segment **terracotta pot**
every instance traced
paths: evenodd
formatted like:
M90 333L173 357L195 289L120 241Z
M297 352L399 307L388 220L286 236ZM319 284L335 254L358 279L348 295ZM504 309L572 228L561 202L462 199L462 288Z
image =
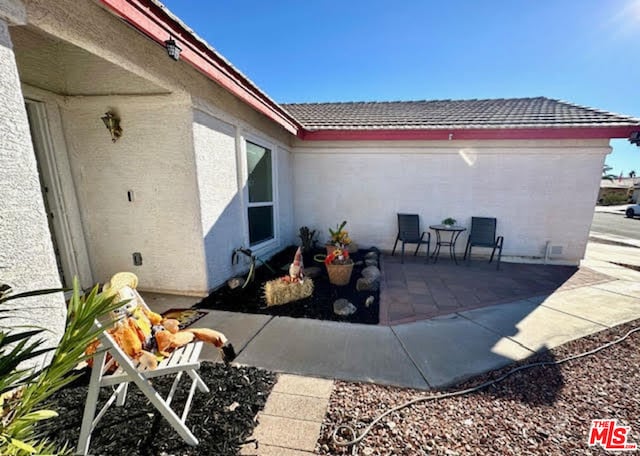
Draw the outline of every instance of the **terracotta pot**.
M330 283L335 285L342 286L346 285L349 283L352 272L354 265L353 260L348 264L341 265L339 264L326 264L328 274Z

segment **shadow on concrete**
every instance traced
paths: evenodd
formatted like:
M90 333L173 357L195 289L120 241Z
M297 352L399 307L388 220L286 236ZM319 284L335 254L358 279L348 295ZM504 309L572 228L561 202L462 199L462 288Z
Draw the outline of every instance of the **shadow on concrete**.
M502 368L508 365L543 354L550 348L603 329L603 325L546 307L541 300L525 300L462 311L444 316L391 326L394 332L416 367L431 387L440 388L461 382L472 376ZM553 379L552 370L546 369L548 375Z

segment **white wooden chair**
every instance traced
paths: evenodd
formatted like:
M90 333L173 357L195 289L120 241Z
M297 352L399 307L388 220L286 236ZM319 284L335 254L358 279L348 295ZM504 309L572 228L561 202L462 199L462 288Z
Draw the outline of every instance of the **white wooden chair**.
M91 434L99 421L114 402L119 406L125 405L128 383L133 382L183 439L188 445L198 445L198 439L194 436L185 423L196 388L205 394L210 391L197 373L200 366L199 357L203 343L199 341L190 343L176 350L168 357L161 361L156 369L148 370L142 367L122 350L108 332L104 331L100 337L101 345L94 357L93 365L76 454L86 455L89 449ZM181 416L178 416L170 406L179 383L184 373L191 377L192 383ZM149 379L170 374L177 374L168 395L165 400L154 388ZM115 387L114 391L100 411L95 415L100 387ZM146 306L141 297L133 290L140 305ZM108 373L115 362L119 367L112 373ZM105 363L107 352L112 358ZM96 321L97 328L102 326Z

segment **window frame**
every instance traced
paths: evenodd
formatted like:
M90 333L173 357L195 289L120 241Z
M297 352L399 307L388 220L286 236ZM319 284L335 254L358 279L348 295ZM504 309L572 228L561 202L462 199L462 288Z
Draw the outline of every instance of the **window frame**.
M278 191L278 150L276 145L260 137L246 133L241 135L242 143L241 151L242 159L243 206L243 213L244 235L246 245L254 251L264 251L277 246L279 242L279 226L277 222L278 216L279 206L278 202L279 198ZM249 188L248 183L249 177L247 147L248 142L271 152L271 170L272 198L271 202L249 202ZM253 207L271 207L273 218L272 237L254 244L250 244L249 229L249 208Z

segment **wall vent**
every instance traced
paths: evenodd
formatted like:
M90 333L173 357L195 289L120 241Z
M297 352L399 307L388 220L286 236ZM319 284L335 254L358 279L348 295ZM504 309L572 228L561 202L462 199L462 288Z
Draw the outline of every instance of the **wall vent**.
M549 255L552 256L560 256L563 254L564 246L560 245L551 245Z
M543 248L544 256L544 260L545 264L550 259L562 257L567 246L566 244L553 244L552 241L547 241Z

